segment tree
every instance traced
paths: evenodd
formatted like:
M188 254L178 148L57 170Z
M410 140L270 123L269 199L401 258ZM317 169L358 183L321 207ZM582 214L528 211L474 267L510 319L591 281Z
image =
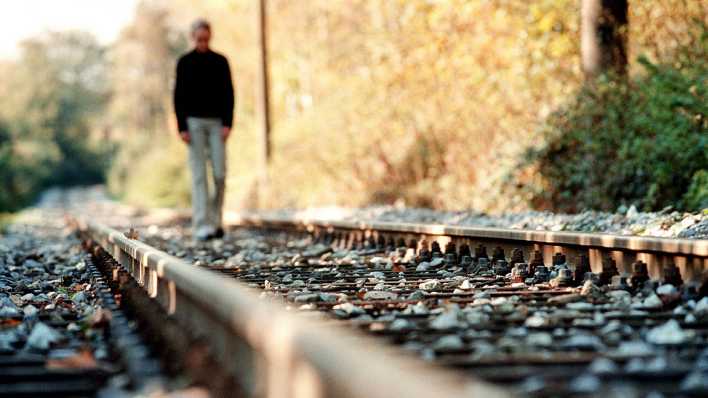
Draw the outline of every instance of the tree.
M627 0L583 0L581 12L581 46L583 70L587 79L591 79L600 74L608 72L612 72L622 76L626 74L628 61L627 54L628 5Z
M25 148L25 153L32 153L36 163L42 163L50 172L46 182L56 184L94 183L102 180L105 162L92 145L91 136L97 130L99 119L107 101L105 50L92 35L82 32L69 31L65 32L51 32L28 40L22 43L21 57L13 69L11 97L2 102L10 129Z
M0 180L2 184L0 195L0 211L18 209L25 205L42 189L50 185L64 185L96 183L102 181L108 158L105 152L96 145L94 132L99 130L100 118L107 100L105 50L90 34L73 31L63 32L49 32L22 42L19 60L1 64L3 78L0 82Z
M138 4L134 19L121 33L120 37L111 50L112 70L112 82L111 119L120 136L128 136L141 133L164 133L168 128L168 119L171 114L171 93L176 57L187 47L184 38L174 34L168 24L169 12L160 2L143 1Z

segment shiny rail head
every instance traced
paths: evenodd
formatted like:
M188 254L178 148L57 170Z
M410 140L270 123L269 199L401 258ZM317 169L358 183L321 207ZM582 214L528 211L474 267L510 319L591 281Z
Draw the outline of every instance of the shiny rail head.
M443 246L449 243L469 244L472 248L482 243L489 247L500 246L510 251L517 247L522 248L527 255L539 250L545 263L551 264L556 253L560 253L574 259L587 256L593 272L601 272L603 259L609 257L616 262L620 272L631 273L633 263L641 261L647 264L652 279L663 279L665 269L676 266L685 281L699 281L708 271L708 239L698 240L616 235L600 233L560 232L494 228L483 228L446 225L313 219L295 216L289 217L227 212L225 219L229 225L249 227L299 230L314 234L326 234L326 239L341 245L347 245L354 241L372 238L416 240L420 242L437 242Z
M371 337L337 326L299 317L274 304L260 300L257 292L232 279L193 266L104 225L88 220L82 220L77 223L83 236L98 244L128 271L153 299L168 297L159 303L176 319L206 337L226 367L233 370L234 378L247 386L246 390L258 396L281 396L286 392L299 391L305 396L316 397L334 396L355 398L404 396L409 397L508 397L511 393L482 381L443 370L407 357ZM243 369L243 362L253 365ZM248 361L258 357L258 363Z
M708 257L708 239L689 239L620 235L601 233L571 232L563 231L559 232L503 228L460 226L436 224L333 220L296 217L268 216L227 212L225 218L228 224L261 227L302 227L310 230L314 228L328 228L421 234L433 236L443 236L494 239L550 244L583 246L622 250L655 252Z

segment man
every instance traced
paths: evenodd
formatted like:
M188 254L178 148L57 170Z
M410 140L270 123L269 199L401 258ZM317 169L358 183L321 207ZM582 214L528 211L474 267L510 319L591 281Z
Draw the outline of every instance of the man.
M192 177L192 224L194 236L197 240L205 240L223 237L222 220L222 212L225 184L225 143L230 134L233 116L234 96L229 64L226 58L210 49L211 27L207 20L199 19L192 24L191 35L194 42L194 49L180 58L177 64L176 83L174 93L174 104L180 137L189 147L189 161ZM209 194L207 180L207 159L211 162L215 192Z

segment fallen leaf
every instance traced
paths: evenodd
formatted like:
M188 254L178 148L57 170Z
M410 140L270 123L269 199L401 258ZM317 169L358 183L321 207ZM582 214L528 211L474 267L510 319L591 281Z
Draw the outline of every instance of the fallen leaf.
M0 326L5 327L14 327L20 325L22 322L23 321L11 318L9 319L0 320Z
M129 238L130 239L137 240L139 236L137 230L133 229L135 228L130 228L129 231L124 233L125 237Z
M82 348L74 355L68 357L56 359L48 359L45 366L49 369L94 369L98 367L98 365L90 349L86 348Z
M363 300L366 293L367 293L366 289L359 289L361 290L357 291L356 295L358 298Z
M392 269L393 272L404 272L406 271L406 267L402 264L396 263L394 263Z

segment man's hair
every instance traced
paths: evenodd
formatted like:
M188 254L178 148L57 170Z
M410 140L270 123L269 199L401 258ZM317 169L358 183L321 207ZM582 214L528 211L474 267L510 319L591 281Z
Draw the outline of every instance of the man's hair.
M194 21L191 25L191 34L195 34L199 29L204 29L210 32L211 32L211 26L209 22L205 19L203 18L199 18Z

